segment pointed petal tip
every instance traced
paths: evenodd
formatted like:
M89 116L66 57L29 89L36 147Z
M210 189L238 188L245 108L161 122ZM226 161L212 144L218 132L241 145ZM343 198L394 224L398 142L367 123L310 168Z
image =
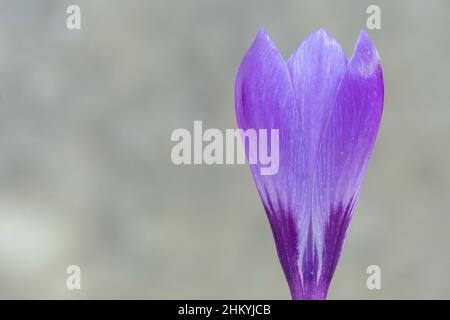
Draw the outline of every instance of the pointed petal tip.
M314 34L322 36L328 36L330 35L325 29L321 27L321 28L318 29L312 32L312 34Z
M288 61L289 65L299 60L299 56L308 48L310 48L310 50L314 50L318 53L324 50L326 51L331 50L337 49L336 55L342 55L345 60L345 55L343 49L334 37L323 28L320 28L310 33L291 55Z
M359 38L365 37L369 38L368 34L367 33L364 29L360 29L359 36Z
M311 33L307 38L314 38L319 39L322 41L330 41L336 43L337 43L336 39L334 38L332 34L327 31L323 28L319 28Z
M360 32L357 40L355 46L351 59L351 60L358 59L362 59L368 63L373 64L371 65L381 64L381 60L377 51L370 37L365 30L360 30Z
M361 43L366 43L368 45L374 46L371 39L367 32L365 30L361 29L359 33L358 40L357 38L356 46Z
M273 48L276 49L276 47L271 39L269 35L264 28L260 28L256 35L254 40L252 46L259 45L264 45L262 46L268 45Z
M374 48L373 42L368 34L365 30L360 30L360 31L355 47L361 46L372 47Z
M255 41L257 39L261 39L268 38L268 34L267 33L263 28L260 28L255 37Z
M343 56L346 61L345 54L339 42L334 38L332 34L331 34L323 28L319 28L308 35L304 41L299 45L292 55L290 60L295 59L294 56L298 53L302 52L305 47L317 48L321 48L328 52L333 52L339 56Z
M257 36L262 35L267 35L267 34L266 30L262 27L258 30L257 35Z

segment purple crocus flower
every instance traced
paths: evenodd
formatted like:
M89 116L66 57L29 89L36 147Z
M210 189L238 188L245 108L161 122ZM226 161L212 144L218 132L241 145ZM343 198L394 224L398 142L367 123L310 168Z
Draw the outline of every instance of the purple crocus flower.
M251 170L272 230L279 259L288 282L293 299L325 299L342 250L369 158L374 145L382 114L384 91L381 64L376 50L367 34L361 30L352 58L348 62L339 43L324 30L320 29L309 36L292 55L287 64L264 30L259 32L240 66L236 81L235 94L237 120L240 129L279 129L279 172L274 175L260 175L260 164L251 164ZM247 156L250 149L246 146Z

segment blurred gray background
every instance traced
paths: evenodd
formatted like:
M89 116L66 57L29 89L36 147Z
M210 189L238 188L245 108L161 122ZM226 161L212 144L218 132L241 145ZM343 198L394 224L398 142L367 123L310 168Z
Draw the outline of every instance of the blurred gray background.
M146 298L246 298L287 299L291 297L275 251L270 229L247 165L174 166L170 159L172 130L180 127L192 130L193 120L203 120L204 128L235 128L234 83L238 66L258 30L263 26L286 58L309 33L322 26L335 36L350 57L360 29L366 29L366 9L371 3L380 5L382 30L368 31L382 58L385 81L385 108L380 132L342 256L329 291L329 299L450 298L450 104L450 1L214 1L120 0L70 1L21 0L0 2L0 298ZM69 291L66 287L66 266L77 263L82 269L82 290ZM82 7L82 30L66 30L66 7L72 3ZM366 287L366 268L373 263L382 269L382 290L369 291Z

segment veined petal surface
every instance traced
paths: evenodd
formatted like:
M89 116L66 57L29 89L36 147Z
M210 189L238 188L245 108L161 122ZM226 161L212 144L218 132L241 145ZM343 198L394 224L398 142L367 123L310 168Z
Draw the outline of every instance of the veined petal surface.
M321 299L325 298L343 246L368 161L373 148L381 118L384 92L380 58L366 33L361 32L352 57L348 64L340 45L322 29L311 34L292 55L287 64L264 30L259 32L240 66L236 82L235 95L238 125L242 130L279 129L279 172L274 175L261 175L261 163L251 164L251 170L271 226L279 258L294 299ZM251 150L243 137L247 156L251 155Z
M300 284L297 265L298 261L298 225L305 225L301 198L304 194L305 178L305 162L300 112L296 106L290 75L285 61L266 33L262 29L257 35L251 47L241 63L236 81L235 98L237 119L239 128L243 130L279 129L279 172L273 175L261 175L261 164L251 164L252 173L270 223L274 237L278 255L288 282L296 285ZM248 158L251 151L244 138L243 140ZM278 150L269 150L274 152Z
M382 115L384 92L381 64L378 54L366 32L361 32L352 57L347 66L346 72L339 87L331 116L326 126L318 154L318 163L315 173L313 193L314 197L313 222L321 233L318 237L321 242L317 245L322 248L320 256L322 261L320 282L329 285L339 259L367 165L374 146Z

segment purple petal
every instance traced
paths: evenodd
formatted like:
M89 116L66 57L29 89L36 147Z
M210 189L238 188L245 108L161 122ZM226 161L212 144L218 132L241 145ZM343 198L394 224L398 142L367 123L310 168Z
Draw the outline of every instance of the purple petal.
M278 174L271 176L260 175L260 164L250 165L254 179L272 228L278 255L294 299L324 299L339 258L370 154L374 144L381 117L383 98L383 84L380 61L374 47L365 33L361 33L352 58L348 65L339 44L322 29L311 35L292 56L287 66L282 57L265 32L261 30L241 63L236 82L236 111L239 128L244 129L279 129L280 143L279 147L280 165ZM247 157L250 149L246 146Z
M304 223L298 225L299 239L298 248L299 260L298 264L301 274L302 285L297 287L302 287L302 291L293 293L294 298L307 299L318 299L325 298L327 288L318 282L321 261L318 257L320 250L317 246L317 237L324 233L316 228L311 219L314 219L312 190L319 148L326 124L332 113L339 85L345 73L347 61L344 53L338 42L324 30L320 29L310 35L291 56L288 62L288 66L293 85L296 105L300 112L302 120L305 152L307 164L306 169L307 176L302 215L305 216Z
M253 129L279 129L279 172L274 175L260 175L260 164L250 165L254 179L272 228L279 258L289 284L299 284L297 243L298 245L298 225L307 225L303 221L302 208L300 207L305 179L304 147L302 145L302 130L300 114L296 106L289 72L285 61L268 36L264 31L259 31L252 45L241 63L236 81L235 96L236 110L238 125L242 130ZM250 149L246 145L247 157Z
M297 105L300 111L303 122L304 141L308 154L308 166L313 170L316 159L319 143L326 125L331 113L339 84L345 72L347 63L345 55L339 43L329 34L324 29L321 29L309 35L307 38L291 56L288 62L288 66L291 76Z
M320 259L320 278L319 283L328 287L338 262L369 158L373 148L381 119L384 93L383 82L380 59L375 48L365 32L361 32L353 54L339 88L332 114L327 124L321 144L318 159L313 190L314 196L313 222L317 244L317 252Z

